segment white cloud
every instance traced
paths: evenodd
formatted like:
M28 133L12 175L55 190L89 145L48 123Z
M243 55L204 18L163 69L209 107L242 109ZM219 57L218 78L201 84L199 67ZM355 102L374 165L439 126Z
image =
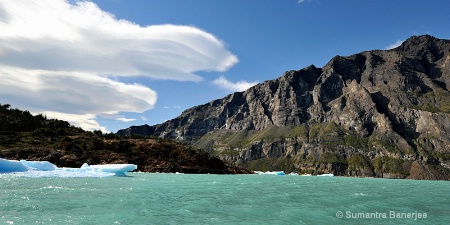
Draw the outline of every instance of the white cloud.
M131 122L137 120L135 119L128 118L122 117L118 118L116 118L116 120L124 122Z
M223 75L218 78L212 81L212 83L222 88L228 89L228 90L237 92L242 91L244 91L249 88L259 83L257 82L259 81L249 82L242 80L235 83L232 82L228 80L223 76Z
M131 118L126 118L122 115L114 114L114 113L112 114L103 113L99 114L99 115L104 118L114 119L118 121L127 122L135 121L137 119Z
M401 45L404 41L405 40L398 40L394 43L389 45L384 49L388 50L393 49Z
M200 81L204 79L194 73L198 71L225 71L238 62L237 57L227 50L221 40L202 30L191 26L157 25L144 27L125 20L118 20L111 14L102 10L92 2L84 1L42 0L37 1L19 0L2 0L0 4L0 100L4 103L9 103L36 113L45 113L49 116L57 114L59 119L67 120L86 129L102 129L95 120L97 114L117 114L121 112L143 112L154 107L157 97L156 91L140 84L120 82L120 77L143 77L181 81ZM131 120L119 116L120 120L126 122Z
M182 107L180 106L164 106L161 108L166 109L179 109Z
M0 66L0 92L2 102L9 103L13 103L16 107L29 110L35 113L44 113L50 118L56 118L66 120L72 124L89 130L96 129L104 129L94 122L97 115L116 114L123 111L142 112L152 108L156 102L157 95L154 91L144 86L137 84L128 84L119 82L103 77L88 73L72 72L65 72L34 70L30 70L19 68L13 68L6 66ZM122 118L118 114L114 119Z
M51 111L43 111L45 112L41 112L49 118L65 118L65 120L73 122L71 124L78 127L82 127L83 129L90 130L100 130L104 133L108 133L109 132L106 127L100 126L100 125L96 120L96 115L92 114L82 114L84 115L75 114L63 113Z

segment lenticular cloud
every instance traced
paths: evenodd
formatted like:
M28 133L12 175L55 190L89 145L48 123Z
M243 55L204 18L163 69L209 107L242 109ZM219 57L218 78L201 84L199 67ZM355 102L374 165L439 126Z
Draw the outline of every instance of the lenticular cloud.
M156 102L157 94L148 87L135 83L120 82L121 77L147 77L153 79L162 79L182 81L201 81L202 77L195 74L196 71L225 71L238 62L237 58L226 49L221 41L214 36L200 29L188 26L158 25L144 27L125 20L119 20L109 13L102 10L92 2L82 1L46 0L35 1L21 0L6 0L0 2L0 85L1 101L28 108L36 112L54 112L63 115L78 115L82 118L89 117L91 121L83 120L69 121L81 126L91 122L96 115L107 114L116 114L122 112L141 112L151 109Z

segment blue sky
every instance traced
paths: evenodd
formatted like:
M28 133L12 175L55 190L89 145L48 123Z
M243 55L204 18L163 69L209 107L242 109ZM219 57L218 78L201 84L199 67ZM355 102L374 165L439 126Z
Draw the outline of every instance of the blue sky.
M429 34L442 39L450 39L450 1L378 0L224 0L105 0L84 1L44 0L32 2L25 0L7 0L0 2L0 80L0 104L9 103L14 107L63 119L86 129L100 129L106 132L113 132L134 125L157 124L176 117L185 109L223 97L236 91L241 91L257 83L277 78L288 70L297 70L312 64L322 68L335 54L345 56L368 50L390 48L415 35Z

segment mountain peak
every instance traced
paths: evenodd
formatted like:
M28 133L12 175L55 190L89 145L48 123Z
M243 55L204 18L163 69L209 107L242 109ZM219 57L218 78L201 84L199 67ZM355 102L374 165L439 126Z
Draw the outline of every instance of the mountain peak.
M401 50L410 48L414 48L418 46L430 45L434 43L438 42L442 39L439 39L433 36L429 35L418 35L416 36L412 36L407 39L399 46L394 49L397 50Z
M393 50L405 55L414 57L427 58L430 62L434 62L440 59L444 54L444 53L449 51L449 46L450 42L449 40L439 39L430 35L421 35L419 36L413 36L409 38L398 47Z
M412 36L405 41L405 42L420 43L426 43L432 41L436 41L441 40L433 36L427 34L425 35L416 35Z

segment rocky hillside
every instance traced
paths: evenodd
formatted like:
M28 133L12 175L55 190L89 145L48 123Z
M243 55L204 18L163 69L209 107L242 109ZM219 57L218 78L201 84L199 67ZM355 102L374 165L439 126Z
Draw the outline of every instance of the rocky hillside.
M89 132L72 126L67 122L62 120L48 119L43 114L33 115L29 112L11 108L8 104L0 105L0 158L19 160L23 159L28 160L49 161L60 167L80 167L83 163L94 164L121 163L132 163L138 166L138 171L149 172L170 172L227 174L242 173L251 173L250 171L226 163L204 151L174 141L155 138L148 138L135 136L125 139L114 134L104 134L100 131Z
M256 170L281 170L315 174L330 173L338 175L422 179L450 179L450 41L426 36L412 36L400 46L391 50L380 50L368 51L344 57L338 55L322 68L317 68L313 65L298 71L287 71L280 78L259 84L243 92L237 92L209 103L188 109L176 118L155 126L135 126L119 131L118 134L127 136L135 134L149 135L171 139L180 140L211 152L223 159Z

